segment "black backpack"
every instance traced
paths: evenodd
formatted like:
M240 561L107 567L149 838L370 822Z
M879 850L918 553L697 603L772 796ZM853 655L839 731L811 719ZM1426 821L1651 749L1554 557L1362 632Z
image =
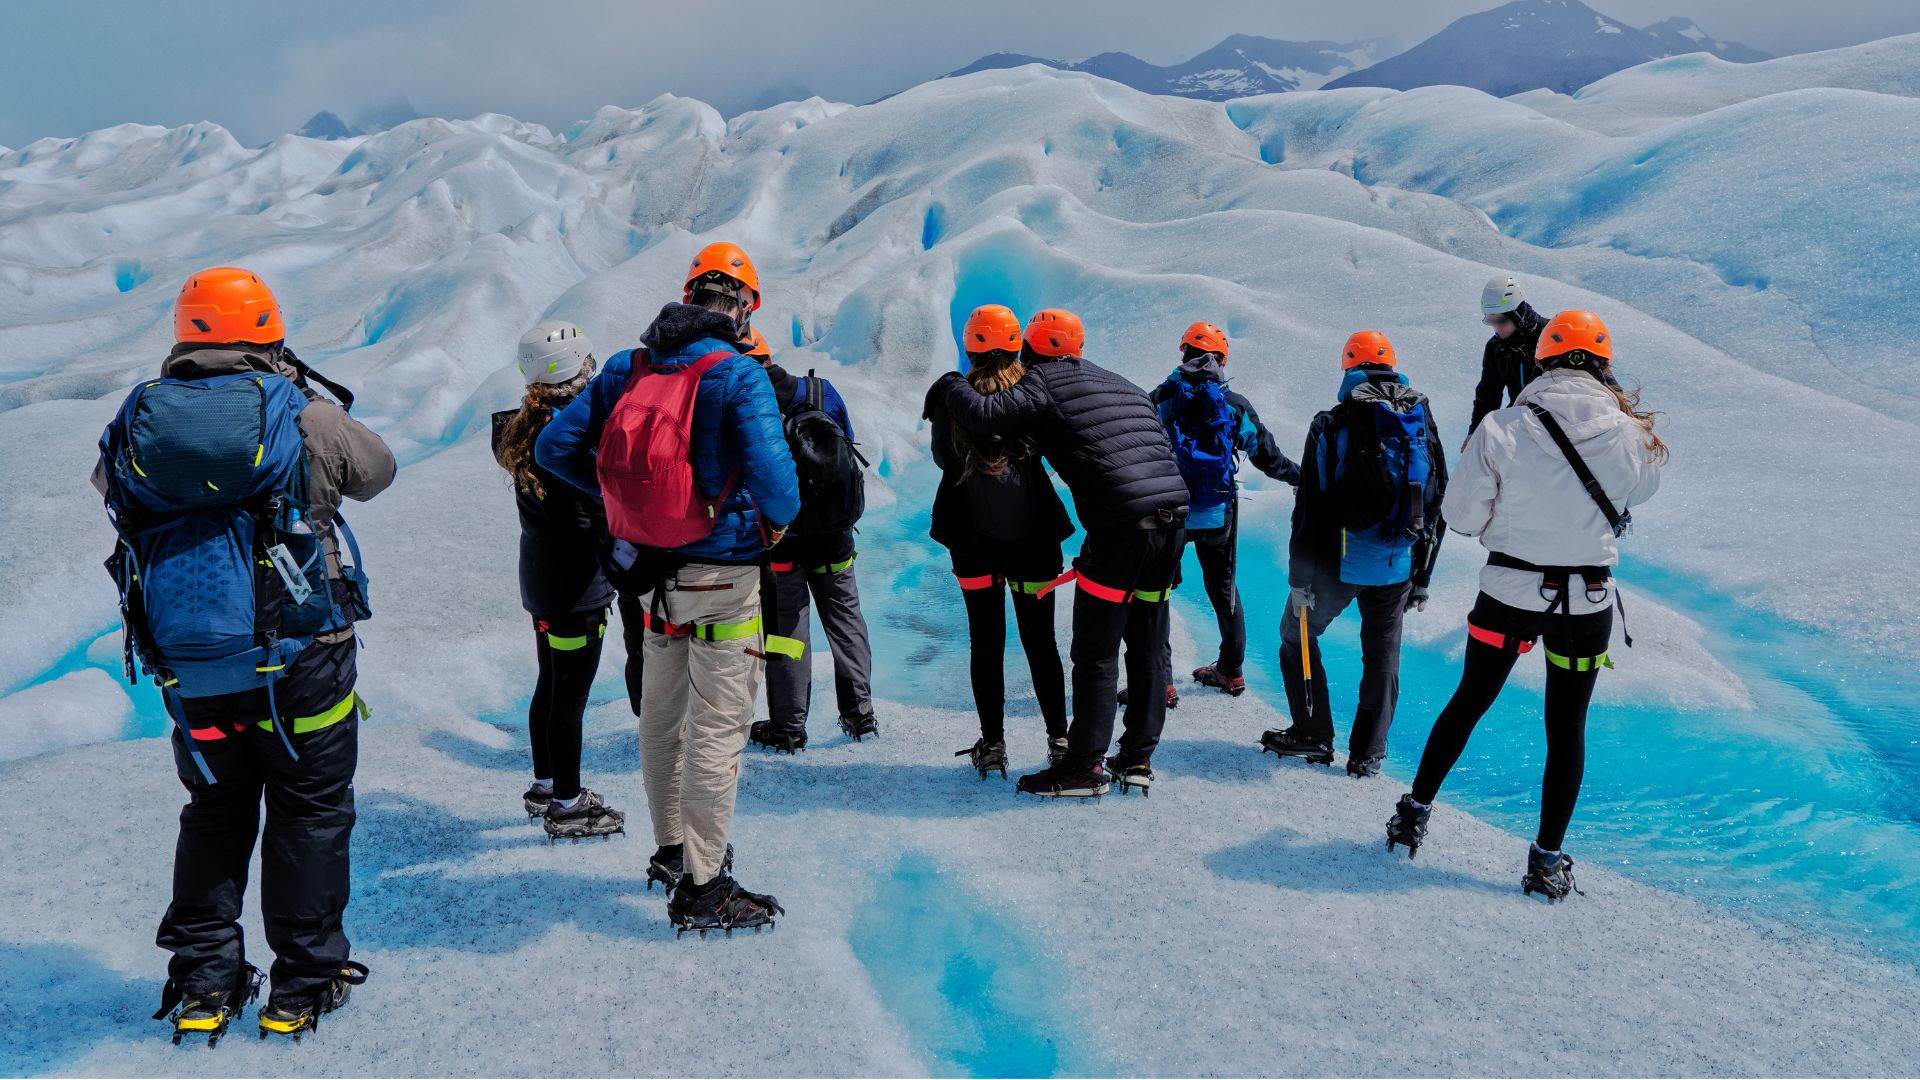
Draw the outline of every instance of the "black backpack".
M868 464L845 433L823 408L823 382L810 370L806 378L806 394L797 396L784 412L784 429L798 477L801 509L788 530L793 536L825 535L854 527L864 512L864 468Z

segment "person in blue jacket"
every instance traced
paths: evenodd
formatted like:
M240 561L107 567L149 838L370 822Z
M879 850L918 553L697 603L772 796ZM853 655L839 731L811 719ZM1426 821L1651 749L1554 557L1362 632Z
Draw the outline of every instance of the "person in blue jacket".
M643 776L657 847L648 874L670 888L669 917L681 931L768 926L783 910L774 898L743 890L732 877L729 835L741 762L766 653L794 646L764 633L759 587L761 562L799 511L799 489L772 385L754 359L740 354L737 344L759 299L757 274L745 255L729 243L703 248L688 271L681 303L668 303L640 338L646 349L615 353L589 388L550 421L536 444L536 463L563 480L606 501L611 536L602 561L624 612L645 627L640 721ZM701 493L725 493L714 506L710 535L672 549L645 547L619 537L622 519L645 510L623 506L620 485L601 490L595 457L604 429L630 382L698 363L710 363L698 376L690 433L689 464Z

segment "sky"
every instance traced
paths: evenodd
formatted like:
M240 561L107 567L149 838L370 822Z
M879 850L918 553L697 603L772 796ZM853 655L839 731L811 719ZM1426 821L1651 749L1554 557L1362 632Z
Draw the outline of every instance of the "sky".
M773 87L859 103L906 88L996 51L1075 58L1118 49L1164 65L1186 59L1232 33L1342 41L1392 34L1411 44L1495 0L1210 0L1201 4L1137 0L737 0L706 5L638 0L334 0L299 3L235 0L154 3L149 0L0 0L0 146L18 147L43 136L65 137L122 122L174 125L210 119L255 146L298 127L321 108L347 118L402 98L425 114L458 117L497 111L562 130L606 104L639 105L666 91L703 99L730 115L759 102ZM1920 30L1920 1L1884 0L1596 0L1595 9L1636 26L1686 14L1711 34L1773 53L1802 52Z

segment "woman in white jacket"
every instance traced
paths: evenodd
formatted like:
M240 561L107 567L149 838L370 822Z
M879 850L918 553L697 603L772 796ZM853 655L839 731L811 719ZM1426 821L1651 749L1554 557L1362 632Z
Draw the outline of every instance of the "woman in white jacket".
M1443 510L1450 529L1479 538L1491 555L1480 576L1481 591L1468 620L1469 637L1461 683L1433 726L1411 793L1402 797L1388 826L1388 847L1405 843L1411 857L1426 834L1431 804L1479 720L1496 699L1519 656L1543 636L1546 667L1545 714L1547 749L1539 828L1522 888L1558 901L1574 889L1571 859L1559 851L1583 780L1585 720L1599 669L1606 666L1616 600L1610 569L1618 562L1616 538L1626 527L1629 509L1654 495L1667 450L1652 430L1654 417L1613 385L1611 335L1592 312L1570 311L1556 316L1543 331L1535 355L1540 372L1510 407L1490 413L1472 435L1448 484Z

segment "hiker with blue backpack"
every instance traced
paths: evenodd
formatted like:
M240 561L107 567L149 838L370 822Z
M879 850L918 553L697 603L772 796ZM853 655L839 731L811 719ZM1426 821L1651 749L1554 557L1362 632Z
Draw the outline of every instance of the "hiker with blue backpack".
M565 321L545 321L523 334L517 346L517 369L527 385L520 407L492 415L492 452L513 485L520 530L518 573L522 605L534 624L537 676L527 715L533 780L522 797L528 817L540 819L549 838L571 840L624 834L624 815L581 784L584 715L600 661L613 591L597 561L606 528L602 503L540 467L534 459L535 441L555 414L583 393L596 372L591 343L581 329Z
M261 920L273 959L268 1000L257 1017L261 1034L301 1034L343 1003L368 970L352 959L342 920L348 902L358 728L367 711L356 691L356 621L369 616L367 581L353 535L337 512L342 499L368 500L391 485L396 463L381 439L349 415L353 395L305 366L286 346L282 311L268 287L247 270L223 267L192 274L175 302L175 344L156 378L136 385L101 437L95 480L120 540L108 565L120 593L126 675L151 675L173 722L172 754L189 799L180 814L171 899L155 941L173 954L157 1019L172 1019L174 1040L205 1037L213 1045L258 993L264 976L247 961L240 921L256 834L261 836Z
M774 389L800 489L800 509L783 540L771 550L761 589L771 634L807 643L812 611L816 609L830 648L840 729L857 742L878 732L871 696L872 655L867 624L861 611L856 566L855 526L864 512L864 460L853 443L853 428L844 402L831 382L811 371L798 378L773 361L770 347L756 329L740 345L761 364ZM766 683L769 718L752 724L750 742L789 754L805 748L812 687L812 657L805 653L796 657L769 655Z
M1399 373L1392 343L1377 330L1353 333L1341 351L1343 375L1336 406L1315 416L1307 436L1292 521L1287 614L1283 617L1280 661L1293 725L1263 733L1261 747L1278 755L1332 765L1334 731L1319 642L1322 632L1350 603L1359 606L1363 672L1349 743L1347 773L1359 779L1379 774L1398 697L1402 623L1407 610L1423 610L1438 543L1439 509L1447 486L1445 457L1428 401Z
M1279 482L1298 486L1301 470L1283 453L1249 401L1227 386L1228 336L1218 326L1203 321L1192 324L1181 336L1181 363L1150 395L1173 444L1177 461L1190 493L1186 537L1194 549L1207 596L1215 613L1221 640L1216 660L1191 672L1195 681L1233 697L1244 693L1245 619L1236 581L1239 463L1244 454L1258 471ZM1163 655L1169 708L1176 703L1169 644Z
M681 302L666 304L641 337L642 347L615 353L582 393L546 426L535 445L536 463L587 494L603 498L610 539L602 566L629 611L638 612L644 633L640 741L642 772L657 848L647 875L669 889L668 917L679 932L765 927L784 911L773 897L749 892L732 877L731 827L741 762L766 654L800 655L800 643L766 632L760 592L761 566L800 510L798 484L771 381L738 344L760 299L758 273L739 247L721 242L700 250L687 270Z

